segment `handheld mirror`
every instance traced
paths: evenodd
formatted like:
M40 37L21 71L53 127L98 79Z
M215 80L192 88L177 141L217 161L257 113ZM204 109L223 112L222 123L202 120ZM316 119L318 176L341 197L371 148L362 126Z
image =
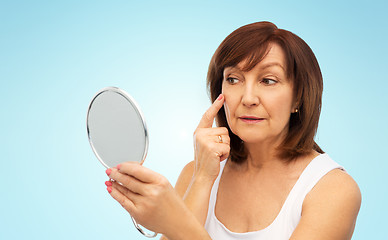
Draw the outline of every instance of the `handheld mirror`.
M107 168L115 167L120 163L128 161L136 161L142 164L146 157L148 149L148 135L145 120L141 111L134 99L127 92L115 87L109 87L101 90L94 96L89 106L87 114L87 131L89 142L93 151L100 162ZM155 237L158 233L149 234L142 230L133 217L131 217L136 228L146 237Z

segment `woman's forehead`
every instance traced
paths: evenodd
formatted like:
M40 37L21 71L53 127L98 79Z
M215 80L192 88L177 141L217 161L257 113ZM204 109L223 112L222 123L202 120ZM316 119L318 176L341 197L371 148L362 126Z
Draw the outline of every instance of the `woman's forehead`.
M268 63L275 63L278 65L279 65L285 69L285 54L283 49L277 44L270 44L269 49L267 53L261 62L263 65L268 65Z
M247 57L234 66L228 66L224 68L224 72L227 71L249 71L253 68L257 66L262 69L271 68L281 68L285 73L286 71L286 64L285 55L283 50L278 44L274 43L273 43L268 46L268 49L265 54L260 61L256 60L253 53L252 55ZM254 62L258 62L254 65L252 63Z

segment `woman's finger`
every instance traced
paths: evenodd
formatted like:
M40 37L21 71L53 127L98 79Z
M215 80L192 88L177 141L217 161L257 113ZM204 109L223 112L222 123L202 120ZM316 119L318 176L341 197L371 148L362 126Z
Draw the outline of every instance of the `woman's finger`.
M229 155L230 151L230 146L229 144L221 143L218 147L219 149L216 154L217 154L219 158L220 156L220 161L226 160Z
M122 193L116 188L112 186L108 186L107 189L110 195L125 209L132 215L136 210L135 204Z
M143 166L136 162L125 162L118 165L117 168L119 172L120 173L125 174L131 176L136 179L139 180L144 183L154 183L159 181L160 176L161 175ZM139 192L142 189L138 189Z
M109 177L117 182L121 183L124 187L135 193L142 195L144 195L144 193L143 191L145 183L139 180L134 177L127 174L121 172L116 168L110 168L110 171L108 170L107 169L107 173ZM119 167L121 167L122 164L121 163Z
M209 140L213 142L222 143L230 143L230 139L228 130L224 127L220 127L222 128L205 128L197 129L194 133L194 142L201 142L206 145L206 141Z
M138 199L142 196L137 193L136 193L121 185L120 183L113 181L111 186L119 191L135 204L140 200Z
M226 127L216 127L214 128L202 128L196 129L195 134L199 134L208 135L228 135L229 133Z
M214 102L210 107L204 114L197 128L211 128L213 124L214 119L219 111L223 105L225 97L223 96L225 95L220 94L220 95Z
M218 136L214 136L215 142L218 143L230 144L230 139L229 135L216 135Z

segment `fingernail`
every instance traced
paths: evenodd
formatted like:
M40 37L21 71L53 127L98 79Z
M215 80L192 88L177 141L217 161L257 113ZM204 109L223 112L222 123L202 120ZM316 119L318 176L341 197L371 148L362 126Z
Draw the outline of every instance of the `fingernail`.
M105 185L109 187L113 185L112 184L110 181L106 181L105 184Z
M115 167L119 170L120 170L121 164L119 164Z
M106 172L107 175L109 176L110 175L112 170L111 169L107 169Z
M217 100L221 100L223 97L223 95L221 93L218 98L217 99Z
M112 188L111 187L107 187L107 190L110 194L112 192Z

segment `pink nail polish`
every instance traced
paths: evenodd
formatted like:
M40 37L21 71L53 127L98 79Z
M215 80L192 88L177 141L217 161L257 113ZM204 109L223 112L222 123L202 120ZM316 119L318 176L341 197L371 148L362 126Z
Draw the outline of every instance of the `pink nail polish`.
M106 172L107 175L109 176L110 175L112 170L111 169L107 169Z
M220 100L224 97L222 96L224 95L220 94L217 100Z
M119 164L115 167L119 170L120 170L121 164Z
M112 183L110 181L106 181L105 184L105 185L109 187L110 186L112 186Z
M107 187L107 190L110 194L112 192L112 188L111 187Z

